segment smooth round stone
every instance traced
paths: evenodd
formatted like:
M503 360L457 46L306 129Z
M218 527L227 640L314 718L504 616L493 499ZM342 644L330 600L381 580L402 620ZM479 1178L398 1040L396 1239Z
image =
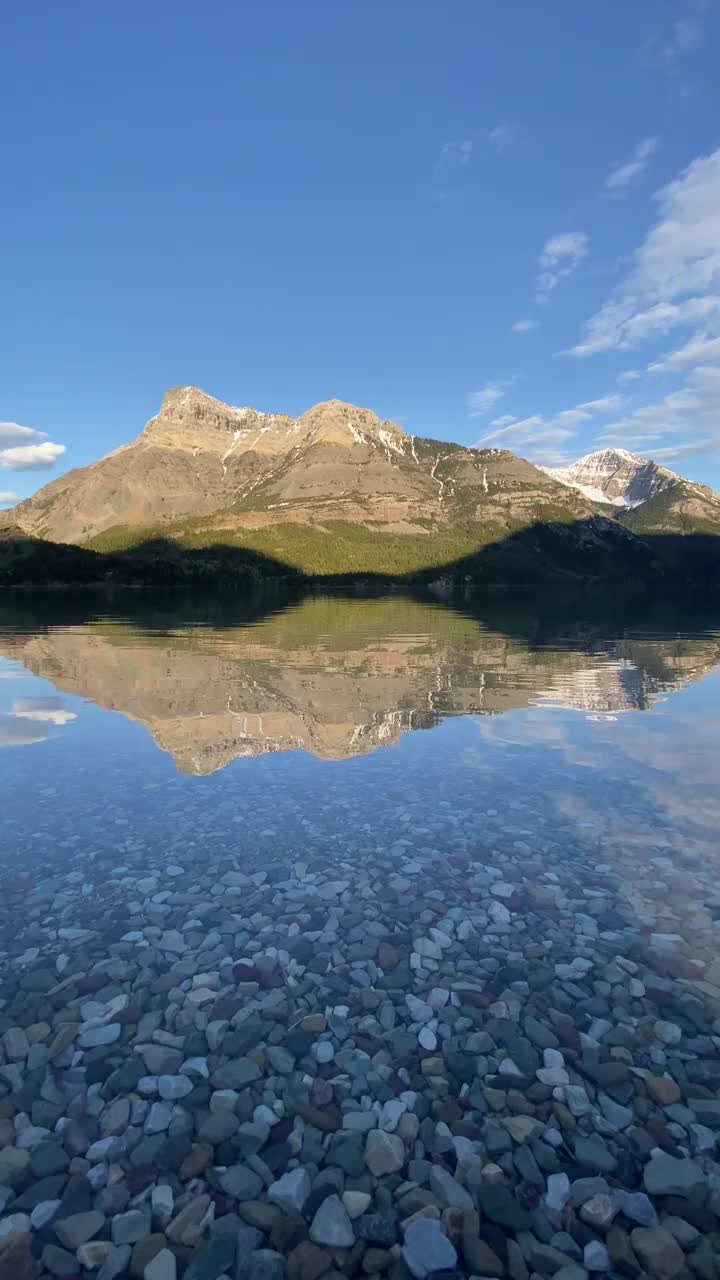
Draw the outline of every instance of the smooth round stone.
M173 1114L172 1108L168 1103L160 1102L155 1102L150 1106L144 1126L144 1131L147 1135L151 1135L164 1132L169 1128Z
M345 1191L342 1196L342 1201L351 1220L355 1220L365 1213L371 1204L372 1198L368 1193L357 1191Z
M306 1169L298 1168L287 1172L278 1180L269 1187L267 1194L270 1201L289 1213L301 1213L311 1191L311 1184L309 1175Z
M372 1174L378 1178L399 1171L405 1163L405 1148L402 1139L395 1135L374 1128L367 1134L365 1153L365 1163Z
M331 1195L324 1200L318 1209L313 1219L310 1229L310 1239L317 1244L334 1248L349 1248L355 1243L355 1235L345 1206L337 1195Z
M103 1230L106 1222L105 1215L97 1211L92 1210L72 1215L63 1219L55 1224L55 1234L62 1245L72 1252Z
M165 1074L158 1077L158 1091L162 1099L166 1101L178 1101L187 1096L194 1088L193 1082L186 1075L169 1075Z
M433 1273L454 1269L457 1263L457 1252L445 1233L442 1225L438 1219L422 1218L411 1223L406 1232L402 1252L406 1265L416 1280L423 1280Z
M418 1033L418 1042L423 1049L430 1051L434 1051L437 1047L437 1038L434 1032L427 1026L423 1026Z
M22 1213L16 1213L0 1219L0 1241L8 1236L15 1234L29 1234L31 1230L31 1219L29 1215Z
M536 1077L542 1083L548 1086L562 1086L570 1084L570 1076L564 1067L543 1067L536 1070Z
M162 1248L150 1261L145 1267L144 1271L143 1280L176 1280L177 1266L175 1255L168 1248Z
M56 1215L61 1203L59 1199L42 1201L34 1207L30 1215L32 1228L33 1230L38 1231L48 1224Z
M115 1043L120 1037L122 1033L122 1025L118 1023L111 1023L91 1028L79 1034L78 1043L79 1048L84 1049L105 1046Z
M391 1099L384 1103L380 1115L379 1127L386 1132L394 1132L397 1128L401 1118L405 1114L408 1109L407 1102L396 1099Z
M654 1030L656 1038L665 1044L670 1045L678 1044L682 1037L682 1032L680 1026L668 1021L660 1020L654 1024Z
M312 1055L319 1064L326 1064L332 1061L335 1057L335 1051L331 1042L327 1041L318 1041L311 1048Z

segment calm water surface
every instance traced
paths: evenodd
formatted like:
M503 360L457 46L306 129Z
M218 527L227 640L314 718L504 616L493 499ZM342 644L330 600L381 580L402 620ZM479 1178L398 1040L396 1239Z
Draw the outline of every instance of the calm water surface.
M61 868L80 851L109 868L141 849L168 857L231 850L253 869L280 855L304 860L397 858L402 850L435 863L467 855L488 862L509 852L542 851L556 874L578 857L606 865L637 913L654 893L665 933L710 927L702 888L719 870L720 626L685 610L656 617L644 606L614 617L596 605L506 600L450 606L430 600L317 598L244 614L237 606L176 601L170 614L138 600L113 608L83 604L78 614L52 600L44 613L22 601L0 614L0 747L4 866L24 871L31 865Z
M347 1273L402 1277L550 1274L566 1261L577 1275L615 1274L609 1250L642 1254L632 1274L716 1277L720 1243L720 882L720 625L690 607L502 597L462 601L314 598L283 605L137 597L125 601L5 600L0 621L0 1278L33 1274L18 1263L31 1250L51 1274L127 1275L131 1251L168 1242L162 1275L273 1277ZM91 1253L59 1253L81 1216L99 1235ZM306 1229L317 1244L310 1273L299 1269ZM277 1205L305 1213L287 1235Z

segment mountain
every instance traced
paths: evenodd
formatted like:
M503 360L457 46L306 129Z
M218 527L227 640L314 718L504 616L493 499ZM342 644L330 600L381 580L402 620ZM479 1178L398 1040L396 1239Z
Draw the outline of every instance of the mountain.
M565 485L575 489L594 502L611 504L620 507L635 507L678 482L682 479L653 461L645 460L623 449L607 449L588 454L566 468L544 468L545 472Z
M653 461L644 459L624 449L607 449L588 454L566 468L544 468L547 474L563 484L576 490L591 502L618 507L618 518L627 526L640 533L696 532L720 533L720 496L708 487L691 482Z
M0 627L0 655L49 680L57 691L87 699L146 727L159 747L171 754L180 773L201 776L221 770L234 760L283 751L307 751L325 760L345 760L394 745L406 734L429 728L448 716L501 716L516 709L550 704L598 717L650 709L670 692L700 678L720 660L720 641L715 637L640 639L623 633L588 642L593 630L585 622L574 639L571 624L562 624L559 640L546 637L544 644L481 624L462 612L404 599L355 600L322 597L307 599L249 626L177 626L161 631L105 617L88 626ZM39 710L16 704L3 729L9 746L50 736L27 723L27 715L52 717L52 725L61 726L72 714L48 699Z
M335 401L318 404L298 419L225 405L191 386L168 392L161 409L136 440L86 468L69 472L14 509L17 520L27 532L61 542L87 543L113 529L161 529L193 518L219 529L259 528L287 520L322 526L332 519L369 523L388 531L422 533L427 522L450 529L462 519L494 524L500 531L531 520L543 506L556 506L567 519L591 516L590 505L529 463L504 450L475 450L413 436L368 410Z
M12 513L25 538L45 540L50 563L42 580L59 580L53 564L68 564L52 547L70 543L87 551L123 554L107 571L121 580L156 581L164 563L172 563L173 580L248 569L265 577L287 572L313 577L447 578L500 583L622 576L645 580L659 568L656 552L602 508L574 486L505 450L470 448L413 435L367 410L337 401L320 403L297 419L224 404L192 386L168 391L160 410L137 439L90 466L67 473L18 506ZM18 565L38 564L38 548L34 542L14 556L5 550L5 581L18 581ZM77 570L86 581L95 568L84 562Z

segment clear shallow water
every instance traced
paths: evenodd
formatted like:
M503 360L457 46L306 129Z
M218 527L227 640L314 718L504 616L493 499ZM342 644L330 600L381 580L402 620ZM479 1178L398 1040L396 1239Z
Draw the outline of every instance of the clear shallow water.
M0 1277L31 1276L30 1252L48 1274L138 1275L144 1251L165 1248L162 1274L271 1280L319 1280L320 1274L526 1276L581 1262L577 1275L618 1273L637 1249L645 1275L715 1277L720 1238L720 908L719 867L720 625L692 607L503 597L450 606L430 599L313 599L300 602L108 601L5 599L0 615Z
M641 920L643 898L657 896L668 932L709 928L701 909L703 889L719 872L720 628L686 610L651 618L645 606L614 617L597 605L505 600L451 607L432 601L319 599L258 609L237 619L238 607L181 602L148 618L143 600L117 610L82 606L83 620L42 621L36 610L15 612L0 630L0 746L4 865L59 868L78 851L105 866L120 862L126 850L202 858L206 849L230 851L252 870L268 857L312 859L389 857L400 848L434 860L462 855L486 861L526 845L546 853L554 871L580 857L607 864Z

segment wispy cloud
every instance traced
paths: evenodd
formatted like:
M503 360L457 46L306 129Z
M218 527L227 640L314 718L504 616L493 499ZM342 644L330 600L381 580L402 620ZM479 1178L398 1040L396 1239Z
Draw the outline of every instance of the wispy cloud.
M467 139L460 141L448 141L442 145L439 156L435 163L434 170L436 175L445 169L456 167L463 167L470 163L473 147L472 140Z
M601 418L622 408L624 401L620 394L611 394L606 396L581 403L547 418L542 414L537 414L521 419L496 419L489 425L495 429L481 438L477 443L481 446L493 443L499 439L512 437L513 448L526 448L530 456L546 460L549 456L548 446L564 445L576 436L578 427L594 419Z
M698 334L693 337L682 347L663 356L659 361L651 363L647 367L648 373L666 372L696 366L720 363L720 337L716 336L710 337L704 334Z
M38 470L50 468L66 451L65 446L48 441L41 444L18 446L0 449L0 468L12 470Z
M657 147L657 137L647 137L637 144L630 160L611 171L606 180L605 187L608 191L616 195L624 193L629 187L640 179L647 169L650 159Z
M645 59L650 64L668 72L675 72L679 61L685 56L697 49L703 41L704 31L702 24L696 17L688 16L674 21L668 29L650 39L645 45L642 52Z
M512 333L521 334L529 332L533 330L537 327L538 323L536 320L530 319L523 319L516 322L512 325Z
M497 154L503 154L512 145L516 138L518 130L516 126L508 122L504 122L495 126L488 131L487 137L490 144Z
M602 352L633 347L649 337L660 335L680 326L701 323L720 313L720 148L709 155L697 158L673 181L655 196L660 215L634 254L630 271L620 287L586 323L583 337L568 353L583 358Z
M643 452L651 449L654 457L676 458L698 454L720 454L720 367L704 364L689 371L684 384L658 400L635 408L624 417L607 424L601 435L601 442L620 445Z
M17 493L10 491L0 491L0 507L6 507L20 501L20 497Z
M540 271L537 280L537 301L541 303L547 302L551 293L563 279L571 275L588 254L589 236L583 231L573 231L556 234L547 240L539 259Z
M458 202L460 194L458 182L461 172L469 165L472 158L473 146L472 140L464 139L457 141L448 141L442 145L432 167L432 198L434 203L452 205Z
M488 383L469 394L466 398L466 407L469 417L475 417L484 416L490 412L494 406L505 394L513 379L507 379L499 382Z
M506 414L492 420L489 425L495 428L503 428L517 421L515 415L510 414Z

